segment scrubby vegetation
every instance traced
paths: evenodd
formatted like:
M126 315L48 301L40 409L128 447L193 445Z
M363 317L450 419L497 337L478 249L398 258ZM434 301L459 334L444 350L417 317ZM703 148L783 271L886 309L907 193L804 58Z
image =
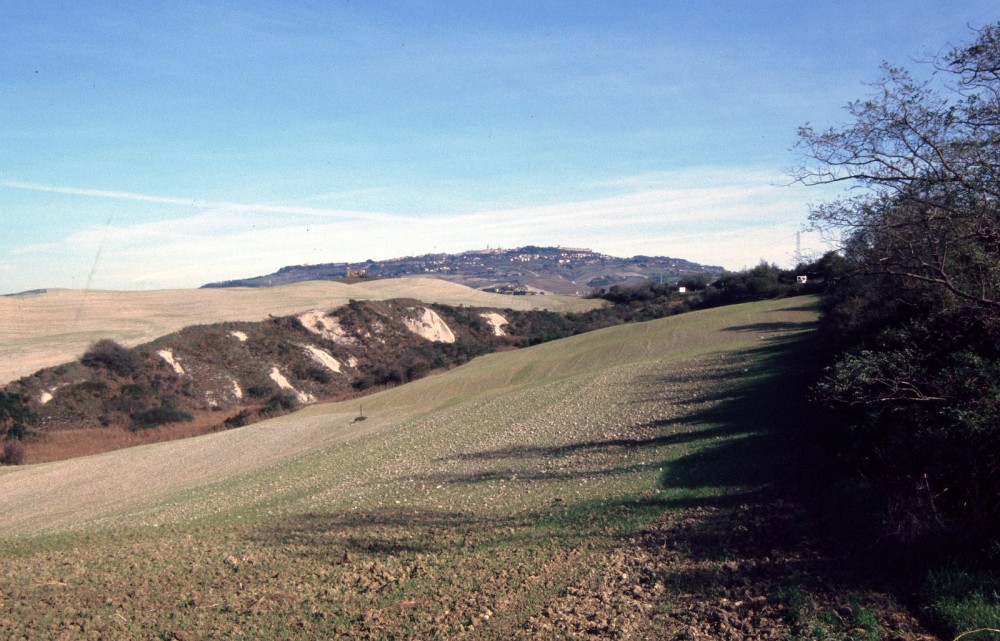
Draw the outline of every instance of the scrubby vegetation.
M600 290L594 295L616 304L611 313L624 317L659 314L663 316L692 310L814 293L822 291L829 276L828 261L822 260L810 263L803 263L792 269L783 269L776 265L763 262L752 268L736 272L724 272L720 278L712 279L706 274L698 274L687 277L675 284L657 284L650 281L630 286L614 286L607 290ZM806 276L806 282L800 283L797 279L801 276ZM600 314L609 310L597 310L589 314ZM680 292L679 287L684 287L686 291Z
M4 441L0 450L0 464L5 465L19 465L23 463L25 459L25 449L23 444L19 441Z
M104 368L113 373L123 377L135 374L139 368L139 363L132 351L110 339L102 339L93 344L83 355L80 360L83 365L93 368Z
M238 412L224 421L224 426L227 428L234 428L243 427L251 423L252 419L253 413L245 409Z
M26 404L24 398L17 394L0 391L0 436L9 439L23 439L28 432L27 424L33 421L33 416Z
M193 415L169 405L163 405L139 412L133 415L132 421L129 425L130 430L137 430L153 428L169 423L187 421L193 421Z
M294 393L286 391L279 391L268 398L264 404L257 412L262 416L272 416L281 413L286 413L292 411L297 408L299 404Z
M326 318L344 333L342 339L320 336L306 327L298 316L274 317L262 322L194 326L131 349L107 338L92 344L78 362L47 369L9 385L0 400L0 424L11 438L22 438L30 428L43 435L64 429L99 428L155 433L160 426L225 411L216 421L199 421L204 429L229 429L295 410L305 397L320 401L337 400L406 383L462 364L486 353L530 346L623 323L646 321L705 307L806 293L822 289L825 275L821 265L803 265L793 271L762 263L749 271L725 274L713 282L708 275L696 274L684 279L692 291L680 294L676 287L645 282L630 286L615 286L595 294L610 303L587 312L569 313L488 309L423 303L416 300L356 301L329 311ZM429 307L455 333L455 342L432 341L411 332L403 321ZM484 313L499 314L506 322L501 333L485 320ZM809 284L795 282L799 274L809 274Z
M1000 603L994 574L1000 567L1000 182L1000 24L983 28L973 43L955 48L933 62L934 77L919 80L909 71L888 65L874 95L850 105L851 124L827 131L801 130L801 146L807 161L799 177L806 183L847 182L862 189L813 211L814 224L843 237L840 273L824 299L822 330L828 369L815 391L819 401L837 414L830 425L833 444L882 497L888 534L911 566L930 571L924 594L928 605L950 634L974 627L1000 627Z

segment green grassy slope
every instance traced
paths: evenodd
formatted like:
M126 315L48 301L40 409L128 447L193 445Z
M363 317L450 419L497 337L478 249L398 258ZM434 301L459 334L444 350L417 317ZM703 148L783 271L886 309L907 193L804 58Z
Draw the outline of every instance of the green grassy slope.
M656 322L612 328L522 350L486 356L450 372L355 401L311 407L295 414L234 431L80 459L5 471L0 478L0 532L13 533L44 528L72 527L87 519L131 523L184 521L192 517L281 504L284 510L334 504L339 509L392 505L397 500L454 507L480 506L510 492L499 483L434 482L435 492L417 496L433 481L518 472L501 457L463 458L471 454L521 447L553 448L574 443L626 438L676 414L675 391L662 390L657 378L691 369L693 381L704 367L743 366L751 356L735 356L732 352L758 347L774 330L752 328L763 317L776 328L800 330L808 326L815 313L795 308L801 303L782 301L691 314ZM516 493L516 501L536 505L565 489L557 473L550 484L542 473L526 493ZM626 474L627 484L652 485L651 474ZM368 420L354 422L362 402ZM658 459L656 451L643 455L650 461ZM411 480L418 468L424 481Z
M858 551L842 541L824 544L840 527L823 516L815 485L795 483L822 472L802 435L809 423L801 395L812 367L813 300L800 298L717 309L587 334L526 349L479 358L461 368L363 399L365 420L357 421L359 402L318 406L240 430L58 463L0 471L0 522L7 552L0 574L0 633L9 638L374 638L603 638L610 639L757 638L928 638L890 598L859 583L860 570L847 571Z

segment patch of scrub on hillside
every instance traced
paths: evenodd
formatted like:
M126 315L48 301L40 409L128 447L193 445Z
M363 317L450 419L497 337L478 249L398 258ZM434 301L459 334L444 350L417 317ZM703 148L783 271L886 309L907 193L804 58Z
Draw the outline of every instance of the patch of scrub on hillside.
M55 392L63 385L57 385L41 392L39 399L39 403L42 405L49 403L54 397Z

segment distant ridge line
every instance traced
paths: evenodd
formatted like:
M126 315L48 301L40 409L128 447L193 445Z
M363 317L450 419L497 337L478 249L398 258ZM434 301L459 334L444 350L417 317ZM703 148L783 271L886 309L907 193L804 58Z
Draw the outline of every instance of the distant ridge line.
M667 282L695 273L706 273L718 277L724 270L721 266L700 264L685 259L662 256L636 256L624 258L603 254L587 248L539 246L529 245L511 249L489 247L455 254L435 253L381 260L292 265L283 267L271 274L205 284L202 288L269 287L310 280L340 280L359 278L395 278L407 276L426 276L454 282L478 289L548 292L558 294L586 294L597 288L648 280Z

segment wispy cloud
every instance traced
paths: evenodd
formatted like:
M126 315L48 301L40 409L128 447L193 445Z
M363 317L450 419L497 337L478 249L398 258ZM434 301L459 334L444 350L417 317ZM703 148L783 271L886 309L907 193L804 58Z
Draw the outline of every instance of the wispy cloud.
M806 190L776 186L772 176L762 172L718 172L699 185L695 173L685 172L672 180L669 174L613 182L612 195L515 208L483 210L457 214L400 215L381 212L370 213L285 205L236 203L22 183L15 188L57 191L82 197L150 201L197 210L189 215L132 224L103 224L75 230L65 237L21 248L10 254L19 269L11 270L8 287L23 289L58 286L83 287L82 278L95 266L92 287L120 289L190 287L208 282L264 274L290 264L354 261L433 252L451 252L491 246L513 247L527 244L587 246L613 255L668 255L736 269L764 260L789 264L795 249L795 235L806 219ZM809 236L804 237L804 251L822 249Z
M321 217L356 218L388 222L396 220L402 217L381 213L269 203L244 203L228 201L218 201L145 194L139 193L64 186L9 180L0 180L0 185L15 189L49 193L163 204L192 208L213 209L247 212Z

